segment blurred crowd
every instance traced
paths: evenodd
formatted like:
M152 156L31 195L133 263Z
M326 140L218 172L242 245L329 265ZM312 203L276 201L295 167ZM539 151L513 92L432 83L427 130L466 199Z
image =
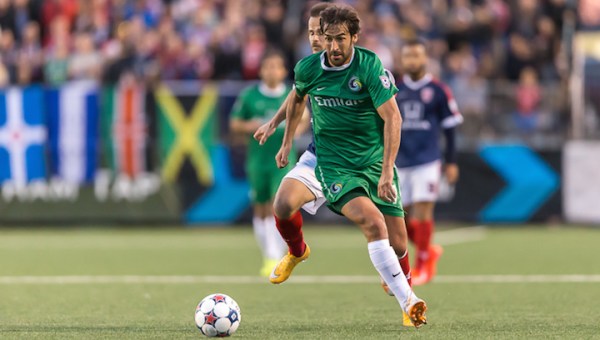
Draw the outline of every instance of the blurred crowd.
M305 31L308 10L316 1L255 0L0 0L0 85L39 82L58 84L70 79L100 79L113 82L124 71L132 71L141 77L167 79L257 79L260 56L270 45L282 49L289 57L291 63L310 53ZM362 20L360 44L377 52L387 68L398 74L399 48L404 40L416 36L430 39L434 72L446 80L471 83L475 89L478 78L497 78L518 81L526 69L542 80L559 79L568 66L561 58L561 45L565 20L579 20L579 27L600 27L600 9L594 0L581 0L581 14L573 10L577 7L564 0L344 0L358 9Z
M257 78L261 56L270 47L280 48L288 56L290 68L299 59L311 53L306 33L307 11L316 1L288 0L0 0L0 85L39 83L59 85L69 80L90 79L116 83L123 73L130 72L145 80L225 79L252 80ZM415 37L425 37L430 43L431 71L452 86L464 111L480 112L486 109L486 83L496 80L518 84L517 107L526 116L535 109L541 97L536 84L565 80L569 70L567 43L573 29L600 29L600 0L348 0L344 2L359 10L362 26L359 44L375 51L388 69L399 76L400 47L404 40ZM526 131L532 123L526 119L518 122Z

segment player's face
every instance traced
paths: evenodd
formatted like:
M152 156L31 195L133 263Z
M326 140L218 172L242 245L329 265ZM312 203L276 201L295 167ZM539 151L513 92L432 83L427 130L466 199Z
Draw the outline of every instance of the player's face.
M261 67L260 74L262 81L266 83L269 87L274 87L282 83L287 75L287 71L285 67L284 60L279 56L271 56L264 60Z
M320 17L310 17L308 21L308 34L310 45L311 45L312 53L317 53L323 50L323 35L320 26Z
M324 45L329 63L333 66L341 66L350 62L352 55L354 45L358 39L358 35L350 35L346 25L341 24L339 25L328 25L324 34Z
M410 46L406 46L402 48L402 59L401 57L402 68L405 73L414 78L424 74L427 62L427 56L426 51L424 46L420 45L414 45Z

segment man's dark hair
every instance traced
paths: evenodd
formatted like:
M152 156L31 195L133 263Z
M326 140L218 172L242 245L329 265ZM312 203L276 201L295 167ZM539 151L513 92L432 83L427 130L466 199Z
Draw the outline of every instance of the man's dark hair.
M319 2L311 7L309 11L310 18L311 17L319 18L322 11L334 5L331 4L326 2Z
M413 38L403 42L405 43L401 46L403 47L407 47L422 46L426 49L427 49L427 44L425 40L420 38Z
M269 47L263 54L261 60L261 66L263 65L266 60L272 58L276 57L281 58L284 64L284 67L286 67L286 59L285 54L280 50L275 48Z
M350 6L345 5L343 6L339 6L335 5L327 8L320 13L320 23L321 29L324 33L330 25L345 25L349 31L350 35L357 35L360 31L360 20L357 13L355 9Z

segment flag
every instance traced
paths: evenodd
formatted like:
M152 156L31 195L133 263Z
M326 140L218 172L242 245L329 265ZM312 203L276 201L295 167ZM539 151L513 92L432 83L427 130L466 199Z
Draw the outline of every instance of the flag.
M148 131L146 119L145 100L145 90L143 86L127 78L116 86L108 86L104 88L102 102L103 111L102 120L102 128L104 145L107 164L116 172L134 178L146 170L146 149L148 138Z
M162 167L161 171L163 179L167 182L173 182L177 181L184 167L193 171L194 181L205 186L211 186L214 179L212 163L210 156L210 151L214 143L214 117L218 101L218 89L213 85L209 84L202 87L199 95L188 96L182 95L176 96L167 86L161 85L156 92L156 98L159 114L160 150ZM186 101L190 110L186 110L184 105ZM190 163L191 167L185 166Z
M69 83L59 88L49 89L46 94L46 100L48 119L48 132L50 161L52 173L60 178L72 183L88 183L93 182L96 173L98 153L98 113L97 86L92 82L83 81Z
M43 91L40 87L33 86L25 88L18 88L12 87L0 92L0 183L11 182L18 186L23 186L32 181L46 178L46 168L44 147L47 137L46 129L44 124Z

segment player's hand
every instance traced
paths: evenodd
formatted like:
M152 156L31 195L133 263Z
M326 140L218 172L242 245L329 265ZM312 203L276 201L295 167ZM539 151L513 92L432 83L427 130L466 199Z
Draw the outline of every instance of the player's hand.
M253 135L254 139L258 141L260 145L263 145L271 135L275 132L276 128L276 127L271 126L271 122L267 122L259 127L258 128Z
M282 145L275 158L276 160L277 165L279 168L283 168L287 166L289 162L288 158L291 150L291 145L282 144Z
M444 170L444 175L446 179L449 184L454 184L458 181L459 175L459 169L457 165L458 164L454 164L450 163L451 164L446 164Z
M398 194L395 187L393 179L394 175L393 169L392 171L386 171L384 170L381 175L378 185L378 196L383 200L390 203L395 202Z

